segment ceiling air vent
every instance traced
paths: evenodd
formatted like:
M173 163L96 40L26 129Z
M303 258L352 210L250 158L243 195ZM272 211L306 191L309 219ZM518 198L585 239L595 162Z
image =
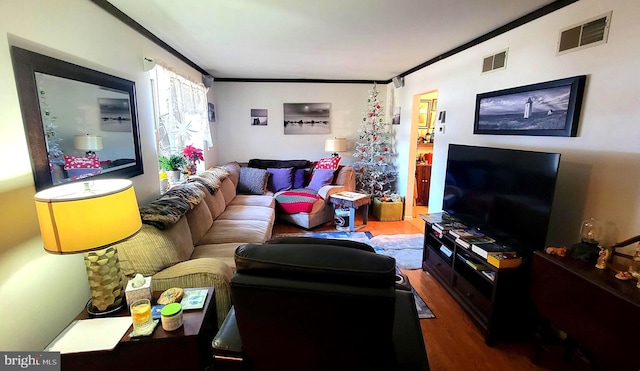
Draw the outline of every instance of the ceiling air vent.
M506 67L507 56L508 48L504 50L492 55L484 57L483 62L482 69L482 73L503 69L507 68Z
M583 49L589 47L603 44L607 42L608 34L612 12L595 17L582 23L568 27L560 31L560 35L558 43L558 55Z

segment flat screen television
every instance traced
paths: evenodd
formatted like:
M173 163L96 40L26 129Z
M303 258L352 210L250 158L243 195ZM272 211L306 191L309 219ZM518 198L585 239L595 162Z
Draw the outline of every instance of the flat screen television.
M545 248L546 239L560 160L560 154L519 150L449 144L443 203L443 210L460 220L469 227L477 228L487 235L506 245L522 252Z

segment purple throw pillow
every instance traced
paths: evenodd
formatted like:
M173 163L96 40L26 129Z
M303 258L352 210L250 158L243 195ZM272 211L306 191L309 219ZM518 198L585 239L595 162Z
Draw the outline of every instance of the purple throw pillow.
M293 183L293 189L298 189L303 188L305 184L306 174L307 169L296 169L294 170Z
M333 179L335 170L331 169L316 169L313 173L311 180L307 188L314 189L312 190L318 191L322 186L331 184Z
M292 189L293 183L293 168L268 168L267 170L270 174L267 189L272 192L278 192Z

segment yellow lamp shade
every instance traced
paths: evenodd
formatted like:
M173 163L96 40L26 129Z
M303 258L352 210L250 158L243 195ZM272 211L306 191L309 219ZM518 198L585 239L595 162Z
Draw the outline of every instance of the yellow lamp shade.
M54 187L39 192L34 196L39 223L45 250L52 253L61 254L71 254L85 252L106 247L117 243L137 233L141 227L141 221L137 202L132 182L128 180L116 179L97 180L81 183L72 183Z

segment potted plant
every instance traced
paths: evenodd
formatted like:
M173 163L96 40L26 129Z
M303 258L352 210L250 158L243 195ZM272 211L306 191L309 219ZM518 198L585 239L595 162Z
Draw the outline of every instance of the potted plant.
M180 175L183 169L187 164L186 158L177 154L173 154L168 157L164 156L159 156L159 165L161 170L165 171L170 181L177 181L180 179Z
M204 160L203 156L203 152L202 150L191 145L187 145L182 151L182 154L187 161L185 168L185 173L188 175L192 175L196 173L197 169L197 163Z

